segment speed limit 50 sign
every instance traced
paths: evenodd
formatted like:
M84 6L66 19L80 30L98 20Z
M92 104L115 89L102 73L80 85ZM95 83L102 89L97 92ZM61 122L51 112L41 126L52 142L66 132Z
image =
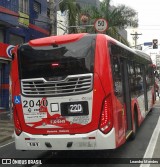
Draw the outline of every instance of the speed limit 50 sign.
M96 31L101 33L105 32L108 28L108 23L105 19L101 18L99 19L97 19L94 24L95 29Z

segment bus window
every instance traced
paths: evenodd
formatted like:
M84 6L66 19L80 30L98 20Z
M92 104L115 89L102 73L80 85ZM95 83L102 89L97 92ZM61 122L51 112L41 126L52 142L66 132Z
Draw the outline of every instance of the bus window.
M143 80L143 65L137 64L135 66L136 80L136 91L138 95L139 95L143 94L144 90L144 88L143 83L144 85Z
M114 86L114 90L115 94L122 104L123 102L123 98L122 83L122 79L121 66L120 61L118 55L111 55L113 56L112 59L112 66L113 76Z
M152 87L154 83L154 77L152 76L154 76L153 72L153 68L149 65L147 65L146 68L146 78L147 88L148 92Z
M135 88L136 85L135 80L136 77L135 74L135 69L134 64L135 63L132 62L128 63L128 70L129 82L130 88L131 96L135 96L136 92L135 91L136 86Z

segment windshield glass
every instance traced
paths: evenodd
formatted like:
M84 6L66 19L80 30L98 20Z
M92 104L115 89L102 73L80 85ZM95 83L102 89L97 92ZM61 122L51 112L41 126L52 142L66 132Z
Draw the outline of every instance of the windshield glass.
M20 75L20 79L41 78L43 78L42 77L46 79L50 77L66 76L71 75L80 74L93 73L94 61L95 38L95 36L91 35L87 35L85 36L79 40L74 42L61 45L46 46L40 47L32 47L27 44L21 46L18 51L19 69Z

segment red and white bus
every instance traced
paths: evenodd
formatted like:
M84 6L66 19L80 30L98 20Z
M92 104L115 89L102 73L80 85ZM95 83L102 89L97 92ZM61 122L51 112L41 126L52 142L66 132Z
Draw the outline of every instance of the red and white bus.
M103 34L87 34L72 34L60 36L54 36L33 40L28 43L16 47L14 51L12 65L12 86L15 133L15 137L16 149L21 150L91 150L114 149L125 143L128 137L134 138L139 127L152 107L155 101L154 78L152 62L149 56L139 51L133 50L108 36Z

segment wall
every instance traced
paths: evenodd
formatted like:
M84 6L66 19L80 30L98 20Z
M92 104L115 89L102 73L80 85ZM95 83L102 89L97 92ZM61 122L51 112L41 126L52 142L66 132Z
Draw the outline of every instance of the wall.
M48 36L50 34L49 31L50 28L49 19L47 15L47 11L48 5L46 0L32 0L28 0L29 7L26 13L20 7L19 1L20 3L24 0L0 0L0 42L15 45L27 42L32 39L34 39ZM5 108L7 111L9 108L9 78L10 64L10 60L3 60L3 56L6 51L4 51L4 53L0 52L0 109ZM40 12L38 13L36 12L35 7L35 1L40 5ZM0 47L2 47L3 43L0 43ZM24 6L25 10L26 6Z
M49 19L47 16L47 1L41 0L36 0L36 2L40 4L41 8L41 9L40 13L36 13L34 9L34 0L29 0L29 13L25 14L27 13L20 12L19 4L19 0L1 0L0 3L0 29L3 30L4 30L4 37L5 35L4 42L7 43L14 44L14 43L10 41L10 34L13 34L22 37L24 40L24 42L28 42L31 39L33 39L48 36L49 34L49 29L50 27L49 23ZM29 19L24 19L24 18L28 18Z

